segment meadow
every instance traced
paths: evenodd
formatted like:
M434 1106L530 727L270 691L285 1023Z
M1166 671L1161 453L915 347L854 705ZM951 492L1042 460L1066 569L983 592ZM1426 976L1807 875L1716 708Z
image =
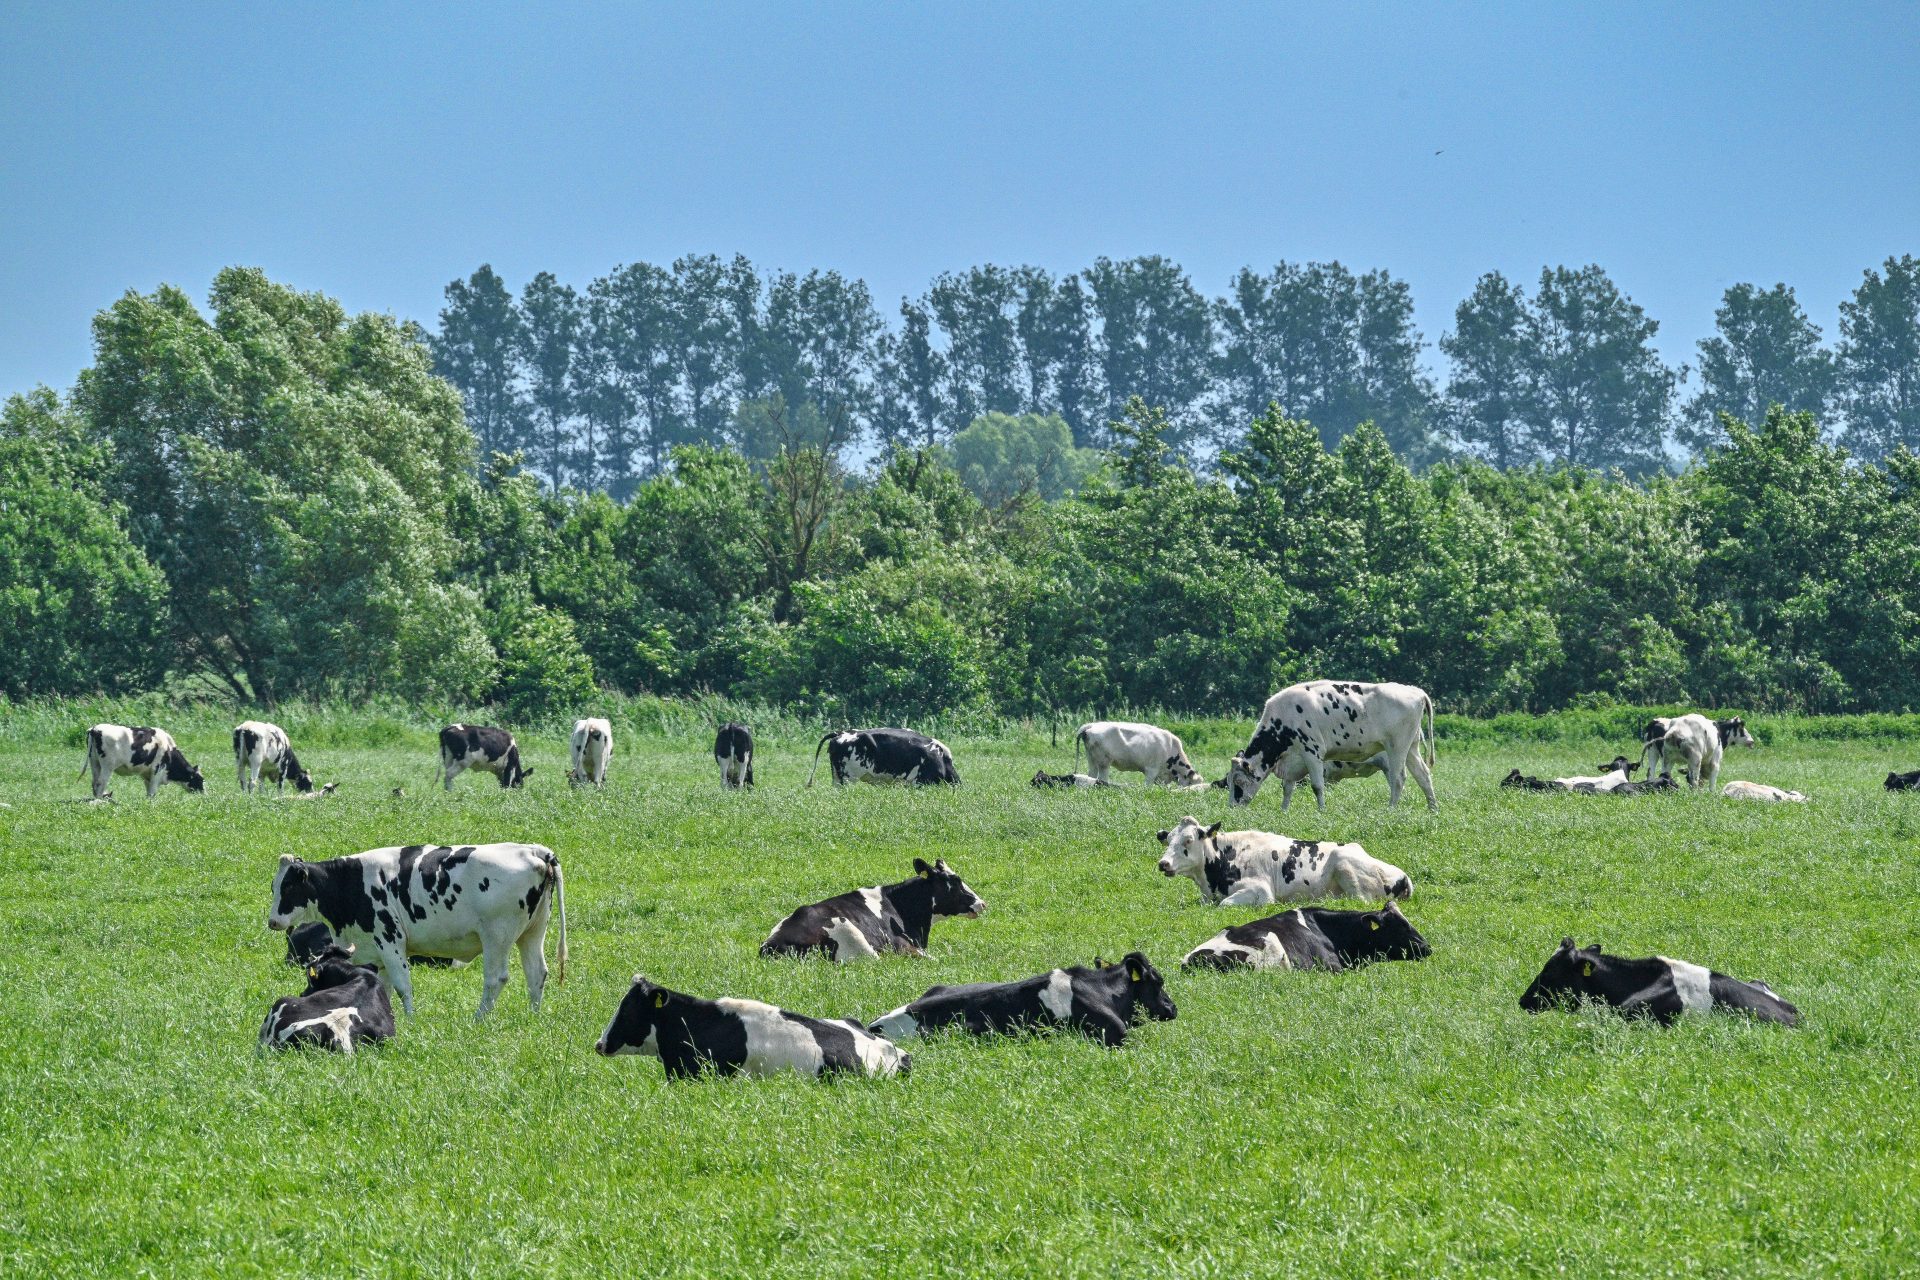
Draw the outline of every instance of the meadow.
M1884 794L1883 773L1920 766L1920 743L1757 732L1722 774L1809 791L1809 806L1743 805L1697 794L1617 799L1501 792L1503 772L1586 772L1629 742L1597 736L1538 742L1490 730L1440 741L1437 815L1412 802L1389 812L1381 780L1350 781L1281 815L1277 785L1239 814L1218 793L1034 792L1028 777L1069 763L1042 731L949 736L965 786L952 791L803 787L812 734L763 736L754 793L720 791L702 732L623 734L605 793L568 791L563 735L521 735L537 774L519 793L472 774L439 791L430 724L292 733L310 769L341 792L313 802L238 794L221 721L206 717L175 733L210 780L204 797L118 778L114 805L85 807L78 725L0 727L0 1272L10 1275L1002 1275L1007 1276L1910 1275L1920 1268L1918 797ZM302 985L263 919L278 854L325 858L388 843L497 840L547 843L565 866L571 966L534 1014L517 970L492 1019L477 1025L478 969L416 971L417 1012L393 1042L355 1057L256 1051L266 1006ZM598 1059L590 1049L635 971L692 994L750 996L816 1015L873 1017L939 982L1016 977L1139 948L1166 973L1178 1020L1141 1026L1119 1052L1076 1037L919 1041L910 1078L891 1080L709 1079L669 1086L652 1058ZM1158 875L1152 833L1185 812L1304 837L1354 839L1413 875L1407 913L1434 946L1432 959L1340 973L1180 974L1180 955L1218 930L1267 911L1204 907L1192 883ZM1624 954L1666 953L1769 984L1803 1011L1798 1030L1715 1017L1663 1029L1589 1010L1528 1016L1515 1001L1564 933ZM905 878L914 855L946 858L990 904L984 917L936 926L930 956L851 967L760 960L756 946L790 908L858 885ZM1202 771L1217 777L1246 723L1179 724Z

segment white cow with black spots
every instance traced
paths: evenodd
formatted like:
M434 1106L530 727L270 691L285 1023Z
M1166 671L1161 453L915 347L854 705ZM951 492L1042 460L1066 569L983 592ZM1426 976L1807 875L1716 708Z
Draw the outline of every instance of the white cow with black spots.
M1432 702L1423 690L1407 684L1313 681L1286 687L1268 700L1248 746L1231 761L1227 781L1232 805L1249 805L1265 779L1277 774L1284 780L1303 775L1313 788L1319 808L1324 809L1329 765L1338 762L1383 763L1389 787L1389 806L1397 805L1407 773L1425 793L1430 810L1437 807L1431 773L1433 762Z
M1324 898L1403 899L1411 894L1411 880L1404 871L1367 853L1360 844L1300 840L1261 831L1222 832L1219 822L1206 827L1190 814L1157 835L1165 848L1157 866L1167 877L1186 876L1194 880L1204 899L1222 906L1253 905Z

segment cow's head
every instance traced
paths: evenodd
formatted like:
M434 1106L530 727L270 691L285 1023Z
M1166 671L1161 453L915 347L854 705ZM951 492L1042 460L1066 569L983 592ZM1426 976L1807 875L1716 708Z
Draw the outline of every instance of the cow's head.
M587 778L584 772L576 767L570 767L566 775L570 788L577 788L587 782Z
M1371 948L1371 954L1391 960L1421 960L1431 955L1431 947L1400 910L1397 903L1389 901L1380 910L1363 913L1367 923L1365 941Z
M176 745L168 753L165 763L167 780L180 783L190 792L203 792L205 788L204 778L199 768L190 764Z
M961 917L977 917L986 910L986 903L941 859L930 866L923 859L915 858L913 864L915 876L929 883L932 893L931 903L934 920Z
M1570 998L1577 999L1600 994L1596 975L1602 963L1600 946L1596 944L1584 949L1578 948L1573 938L1566 937L1519 1000L1520 1008L1529 1012L1540 1012Z
M961 784L961 780L957 772L951 751L946 745L935 740L931 745L937 761L937 775L934 781L957 786Z
M1267 770L1253 759L1243 755L1236 755L1231 760L1226 781L1231 803L1236 806L1244 806L1251 803L1261 786L1267 774Z
M267 928L278 931L291 929L295 925L313 918L316 913L317 891L313 876L314 866L291 854L282 854L272 887L271 896L272 905L267 918Z
M338 949L346 956L351 956L355 948L350 943L342 947L324 922L314 921L294 926L288 931L286 964L303 967L315 964L332 950Z
M1181 818L1174 828L1160 830L1157 835L1165 850L1157 865L1164 876L1186 875L1198 879L1204 876L1204 869L1221 829L1221 822L1204 827L1197 818L1190 815Z
M642 974L635 973L629 988L608 1025L594 1045L595 1052L603 1056L638 1054L659 1056L660 1050L657 1029L662 1017L677 1017L674 1006L681 997L648 981Z
M1615 772L1620 772L1629 777L1642 766L1644 759L1631 761L1622 755L1618 755L1609 763L1595 767L1603 774Z
M1204 784L1204 780L1183 753L1177 753L1167 758L1164 771L1174 784L1181 786L1189 786L1197 784Z
M1510 788L1525 788L1526 780L1517 766L1501 781L1500 786Z
M301 767L296 767L289 780L293 783L297 791L303 793L310 793L314 791L315 784L309 771ZM327 794L331 794L334 784L328 784Z
M1037 771L1031 780L1031 785L1035 788L1050 788L1062 785L1062 781L1053 776L1048 774L1043 769Z
M1153 1020L1174 1020L1177 1013L1176 1005L1166 993L1162 976L1141 952L1135 951L1127 954L1119 964L1123 970L1129 995Z
M1744 717L1737 717L1716 721L1715 725L1723 746L1742 746L1753 747L1757 744L1745 725Z

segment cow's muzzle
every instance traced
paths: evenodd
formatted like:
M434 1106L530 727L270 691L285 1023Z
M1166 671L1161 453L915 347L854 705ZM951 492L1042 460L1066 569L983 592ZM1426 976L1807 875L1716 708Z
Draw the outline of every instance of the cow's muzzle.
M601 1038L596 1041L593 1047L597 1055L604 1056L611 1056L611 1052L605 1039Z
M1177 874L1170 862L1163 860L1157 864L1160 871L1164 876L1171 877Z

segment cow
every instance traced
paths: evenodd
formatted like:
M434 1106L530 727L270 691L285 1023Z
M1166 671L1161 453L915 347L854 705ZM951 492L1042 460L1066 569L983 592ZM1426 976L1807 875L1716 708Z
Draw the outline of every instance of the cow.
M1327 767L1333 761L1369 762L1383 756L1391 808L1399 802L1406 772L1410 772L1426 796L1429 809L1438 808L1432 784L1433 749L1432 702L1422 689L1405 684L1314 681L1286 687L1268 700L1248 746L1231 760L1228 777L1231 804L1249 805L1268 775L1302 772L1314 791L1318 807L1324 811Z
M1036 772L1029 785L1038 789L1077 788L1109 788L1114 784L1094 778L1090 775L1076 772L1056 775L1046 773L1043 769Z
M1884 783L1884 789L1891 791L1903 791L1920 790L1920 770L1905 773L1889 772Z
M583 718L576 720L570 735L571 762L568 777L570 786L577 787L590 784L597 789L603 788L612 753L612 732L610 722L603 718Z
M1642 761L1653 761L1647 766L1649 777L1656 766L1670 772L1675 764L1685 763L1688 786L1711 788L1715 785L1726 747L1735 745L1756 746L1741 717L1713 721L1698 713L1671 718L1651 719L1641 734L1643 746Z
M1763 784L1734 779L1722 788L1722 796L1726 798L1775 802L1807 803L1810 799L1806 794Z
M1322 908L1299 908L1226 929L1189 952L1182 961L1182 969L1324 969L1334 971L1379 960L1422 960L1432 953L1428 943L1400 911L1398 904L1390 901L1377 910L1353 911Z
M744 724L729 721L718 728L712 754L718 767L723 788L728 789L751 788L754 784L753 765L754 743L750 729Z
M923 956L933 923L952 917L976 918L986 910L986 903L941 859L931 865L915 857L912 877L895 884L862 888L797 909L779 923L759 949L762 956L799 956L819 949L836 963L877 957L882 951Z
M550 917L557 911L560 924L554 979L563 984L568 956L561 866L551 850L538 844L500 843L477 845L384 847L315 864L284 853L273 880L267 926L279 932L315 920L324 921L340 940L369 946L389 991L397 992L408 1015L413 1009L408 959L414 955L460 960L482 957L485 989L475 1019L485 1018L508 980L510 948L518 947L531 1006L538 1009L548 974L543 945Z
M260 1045L265 1048L313 1046L352 1055L359 1045L390 1039L396 1030L390 999L374 966L352 963L353 947L341 945L331 937L305 964L309 985L300 997L282 997L274 1002L260 1032Z
M1569 776L1551 780L1562 788L1589 794L1607 793L1631 781L1631 774L1641 767L1641 761L1630 761L1623 756L1617 755L1611 763L1595 767L1603 770L1598 776Z
M453 724L442 729L439 734L440 756L444 788L451 792L452 780L468 768L494 773L502 788L520 787L535 769L523 767L517 743L509 731L487 726Z
M103 800L110 796L107 784L112 775L130 775L143 777L150 801L163 783L175 783L194 793L204 792L205 782L201 771L189 762L165 729L99 723L87 729L87 755L82 777L90 774L93 800Z
M247 720L233 728L232 740L240 787L245 794L257 791L263 774L276 783L276 794L284 794L284 785L291 780L301 794L315 790L311 776L298 760L283 729L269 722Z
M806 785L812 787L822 748L827 748L832 779L837 786L857 781L879 784L959 785L960 781L949 748L935 739L908 729L886 727L869 729L836 731L823 736L816 748L814 764Z
M1522 774L1518 768L1514 768L1499 784L1503 788L1537 791L1566 791L1566 787L1556 780L1544 779Z
M721 1076L762 1076L788 1072L815 1078L832 1073L857 1073L876 1078L910 1073L910 1055L853 1020L816 1019L755 1001L735 998L706 999L670 991L637 974L593 1049L600 1055L643 1054L660 1057L668 1080L692 1079L708 1069Z
M1385 753L1379 753L1363 761L1325 761L1324 782L1329 787L1346 780L1377 775L1387 770ZM1278 773L1283 787L1282 812L1288 811L1293 793L1300 783L1309 779L1309 773L1304 759L1295 759ZM1218 787L1228 786L1229 779L1212 785Z
M1096 721L1082 725L1076 732L1075 758L1077 762L1083 750L1091 776L1101 782L1108 782L1111 769L1143 773L1147 785L1169 784L1184 787L1205 783L1189 761L1181 739L1170 731L1146 723Z
M1173 1021L1178 1010L1166 993L1162 977L1141 952L1131 952L1118 965L1106 965L1096 958L1093 967L1058 968L1020 981L933 986L920 997L868 1024L871 1031L900 1041L953 1025L975 1035L1002 1034L1067 1026L1115 1048L1122 1046L1139 1012L1154 1020Z
M1300 840L1259 831L1221 832L1221 823L1205 827L1191 815L1182 818L1173 829L1156 833L1165 850L1157 865L1164 876L1187 876L1196 882L1203 900L1223 906L1254 905L1335 897L1373 900L1410 897L1411 880L1403 870L1370 856L1359 844Z
M1635 959L1604 955L1598 943L1582 950L1567 936L1520 999L1521 1009L1538 1013L1563 1002L1597 1000L1628 1016L1649 1016L1668 1026L1684 1014L1706 1013L1714 1009L1746 1011L1759 1019L1794 1026L1800 1020L1797 1008L1776 996L1764 982L1739 981L1695 964L1659 956Z

